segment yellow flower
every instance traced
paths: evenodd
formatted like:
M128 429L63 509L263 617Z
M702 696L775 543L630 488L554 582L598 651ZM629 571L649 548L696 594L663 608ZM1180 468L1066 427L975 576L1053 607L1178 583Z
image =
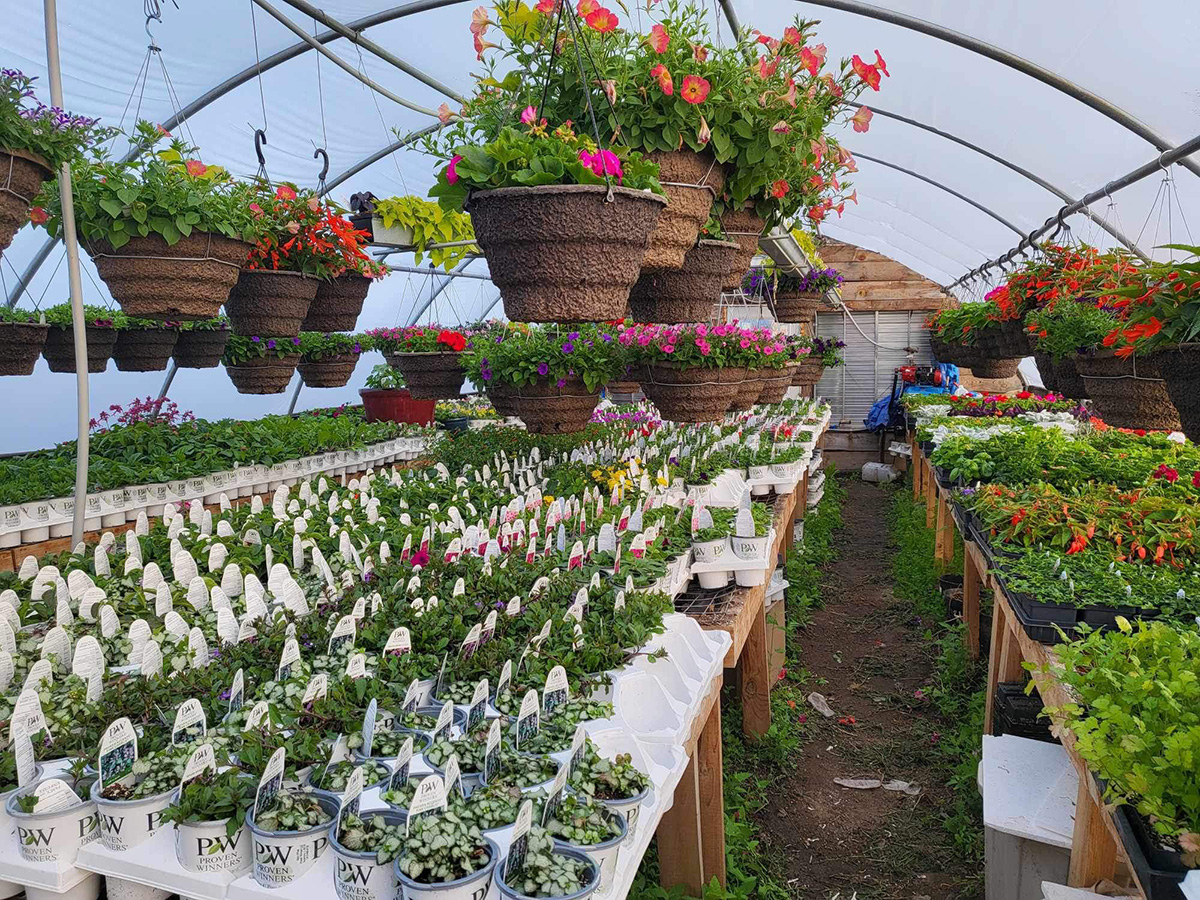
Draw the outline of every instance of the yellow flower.
M555 499L552 495L545 495L542 502L546 505L553 503Z

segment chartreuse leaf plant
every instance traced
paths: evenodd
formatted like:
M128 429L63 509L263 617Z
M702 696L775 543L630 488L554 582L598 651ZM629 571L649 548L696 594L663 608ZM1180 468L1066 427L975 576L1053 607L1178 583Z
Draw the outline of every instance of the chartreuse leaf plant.
M421 264L424 254L428 253L432 264L449 271L476 248L469 244L451 247L432 247L428 245L472 241L475 236L469 216L458 210L446 210L436 203L411 195L386 198L373 201L373 212L386 228L405 227L412 229L415 264Z

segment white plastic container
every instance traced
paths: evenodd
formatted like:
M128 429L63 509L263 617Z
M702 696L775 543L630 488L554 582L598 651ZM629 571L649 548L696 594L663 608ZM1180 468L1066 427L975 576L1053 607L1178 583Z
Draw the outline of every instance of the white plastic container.
M231 836L227 834L227 819L210 822L192 823L180 823L176 825L175 836L176 857L181 866L189 872L207 874L241 874L250 870L252 863L252 844L249 829L244 825Z
M334 885L338 900L398 900L399 889L392 861L383 865L377 864L375 851L360 852L348 850L337 841L336 822L330 833L330 842L335 856L334 875ZM408 814L392 809L381 810L374 810L369 814L382 816L388 825L405 826Z
M555 900L584 900L596 891L600 882L600 869L588 855L573 849L560 849L557 840L555 853L586 863L591 869L591 876L580 890ZM495 882L501 896L507 900L529 900L528 896L509 886L504 882L503 873L505 861L501 861L496 870Z
M175 791L170 790L151 797L124 801L107 800L101 797L100 785L97 781L92 786L90 795L98 809L101 840L105 848L114 852L125 852L143 843L154 835L162 823L162 813L170 805Z
M554 838L555 849L559 851L571 850L585 854L599 868L599 879L594 891L594 896L599 897L607 896L612 891L619 852L628 834L628 829L624 816L614 813L621 827L621 834L599 844L587 845L578 845Z
M394 859L394 873L400 887L400 896L407 900L477 900L477 898L486 898L491 890L492 882L500 854L499 848L493 840L485 835L484 839L487 843L490 854L490 860L486 866L468 876L453 881L433 884L425 884L412 880L400 870L400 858Z
M69 808L49 813L22 813L17 805L17 799L34 791L38 784L51 779L43 779L24 788L10 793L5 804L5 811L12 821L19 854L25 862L49 865L60 870L73 867L80 848L100 837L96 804L88 798ZM73 787L72 781L64 777L58 779Z
M323 791L314 791L310 793L332 818L330 822L302 831L266 831L258 827L253 820L253 810L247 818L253 844L253 877L258 884L265 888L274 889L292 883L307 872L328 847L331 828L335 825L340 802L336 795Z
M864 482L881 483L889 483L897 479L899 475L892 465L878 462L869 462L863 465L861 472L861 477Z

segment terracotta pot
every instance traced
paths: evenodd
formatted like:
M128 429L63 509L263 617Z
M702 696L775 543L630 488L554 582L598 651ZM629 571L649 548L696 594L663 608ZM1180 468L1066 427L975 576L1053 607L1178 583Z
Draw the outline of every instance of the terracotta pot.
M1075 357L1067 357L1054 363L1056 386L1056 392L1073 399L1085 399L1089 397L1088 391L1083 379L1078 372Z
M818 311L832 309L824 299L824 295L818 292L782 291L774 298L774 305L776 318L779 322L796 323L807 323L813 321Z
M631 288L639 276L649 236L665 206L665 199L651 193L618 187L613 188L613 203L606 203L607 189L601 185L557 185L507 188L478 192L470 196L469 209L478 244L487 258L492 281L501 291L506 315L513 321L571 322L612 320L622 318Z
M1193 441L1200 439L1200 344L1190 343L1159 351L1153 357L1157 362L1169 396L1178 412L1182 430L1187 437Z
M790 381L793 386L804 387L814 385L819 382L824 370L824 364L821 356L815 356L810 354L797 361L797 366Z
M1159 355L1119 358L1112 351L1104 350L1090 356L1079 356L1076 360L1076 369L1082 377L1090 398L1092 412L1112 427L1155 430L1178 430L1181 426L1180 415L1172 400L1159 368Z
M194 232L171 246L160 236L135 237L117 250L103 243L90 246L89 252L101 277L126 314L133 317L165 321L190 321L215 317L238 279L240 267L245 261L250 245L216 234Z
M528 431L535 434L555 434L579 432L587 426L599 400L599 389L588 391L582 378L569 378L560 388L555 381L541 379L533 385L518 386L490 382L486 390L495 407L495 397L501 397L503 402L511 404L515 410L513 414L522 419Z
M663 418L672 421L693 423L719 421L736 397L748 371L744 368L697 368L682 370L667 364L656 364L648 367L647 379L642 382L643 390L658 409Z
M233 366L226 365L227 373L240 394L274 394L281 393L286 389L299 362L301 356L297 353L282 358L273 356L255 358Z
M758 371L751 371L740 386L728 408L728 412L740 412L749 410L754 406L763 390L765 383Z
M782 402L788 389L792 384L793 379L800 365L796 363L787 365L782 369L763 379L763 387L757 401L760 405L765 404L772 404Z
M0 323L0 376L19 375L29 375L33 373L36 363L46 342L49 326L33 323Z
M173 351L173 357L178 367L191 369L214 368L220 363L230 333L227 328L208 330L181 330Z
M366 422L387 421L400 423L428 425L433 422L436 402L432 400L414 400L408 390L367 389L358 390L363 403Z
M48 162L40 156L23 150L11 150L0 148L0 255L10 245L16 232L29 221L30 208L43 183L54 175Z
M1058 392L1058 375L1052 358L1049 354L1039 353L1035 353L1034 357L1037 368L1042 380L1042 385L1050 392Z
M986 356L980 356L971 363L968 367L975 377L987 379L1005 379L1017 375L1020 359L1007 357L998 358Z
M316 295L301 326L301 330L324 333L354 330L372 282L370 278L356 274L346 274L332 280L319 282Z
M46 338L42 353L51 371L59 373L75 373L75 358L72 326L50 326ZM109 327L89 326L85 327L88 361L88 372L94 374L104 372L118 336L117 329Z
M247 336L297 337L321 282L295 272L283 272L243 269L225 304L232 331L237 335Z
M725 178L724 168L710 153L682 150L672 152L654 151L647 157L660 165L659 180L667 194L668 204L651 235L642 265L643 272L678 270L684 265L685 256L696 243L700 230L707 222L714 199L723 189Z
M727 275L731 259L739 250L736 242L704 239L688 251L681 269L656 272L644 270L630 293L629 302L632 317L639 322L671 324L707 321L712 317L715 305L720 299L721 283Z
M461 362L461 352L429 352L384 353L385 358L388 364L402 373L406 386L415 399L452 399L460 396L465 375Z
M301 361L297 367L305 385L314 388L333 388L346 386L358 362L359 354L351 353L337 357L316 361Z
M114 346L112 356L118 370L130 372L164 371L171 358L179 333L176 328L126 328L118 330L116 342Z
M730 290L740 286L758 250L758 242L765 228L765 220L756 214L753 202L746 204L743 209L727 211L720 216L720 223L727 238L739 243L739 250L731 262L730 272L722 283L722 289Z

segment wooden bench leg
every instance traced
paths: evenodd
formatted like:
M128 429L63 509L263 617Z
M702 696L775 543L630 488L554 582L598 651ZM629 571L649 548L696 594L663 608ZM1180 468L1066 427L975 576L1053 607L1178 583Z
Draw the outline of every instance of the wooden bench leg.
M770 676L766 635L765 601L760 607L748 632L738 664L741 668L741 695L743 710L743 732L750 739L757 739L766 733L771 723L770 694Z
M963 600L962 613L965 626L964 640L967 653L971 659L978 659L980 651L980 601L981 577L974 554L966 547L964 554L963 591Z
M1117 859L1117 848L1103 818L1103 811L1093 798L1088 785L1090 774L1080 777L1076 806L1072 845L1067 884L1074 887L1090 887L1103 879L1112 879L1115 875Z
M994 603L992 637L989 661L987 692L985 706L984 734L993 734L993 714L996 689L999 683L1019 680L1022 672L1020 647L1016 636L1012 630L1012 626L1020 627L1018 623L1010 623L1001 603Z
M698 747L675 791L671 808L665 812L656 831L660 866L660 884L668 889L681 884L685 889L685 894L692 897L702 897L705 882L702 849L698 752Z
M703 870L707 884L716 878L722 887L726 886L724 813L723 808L723 758L720 701L713 704L708 720L697 742L696 757L698 761L699 809Z
M931 471L927 468L925 484L926 498L926 528L935 528L938 488L935 478L933 480Z

